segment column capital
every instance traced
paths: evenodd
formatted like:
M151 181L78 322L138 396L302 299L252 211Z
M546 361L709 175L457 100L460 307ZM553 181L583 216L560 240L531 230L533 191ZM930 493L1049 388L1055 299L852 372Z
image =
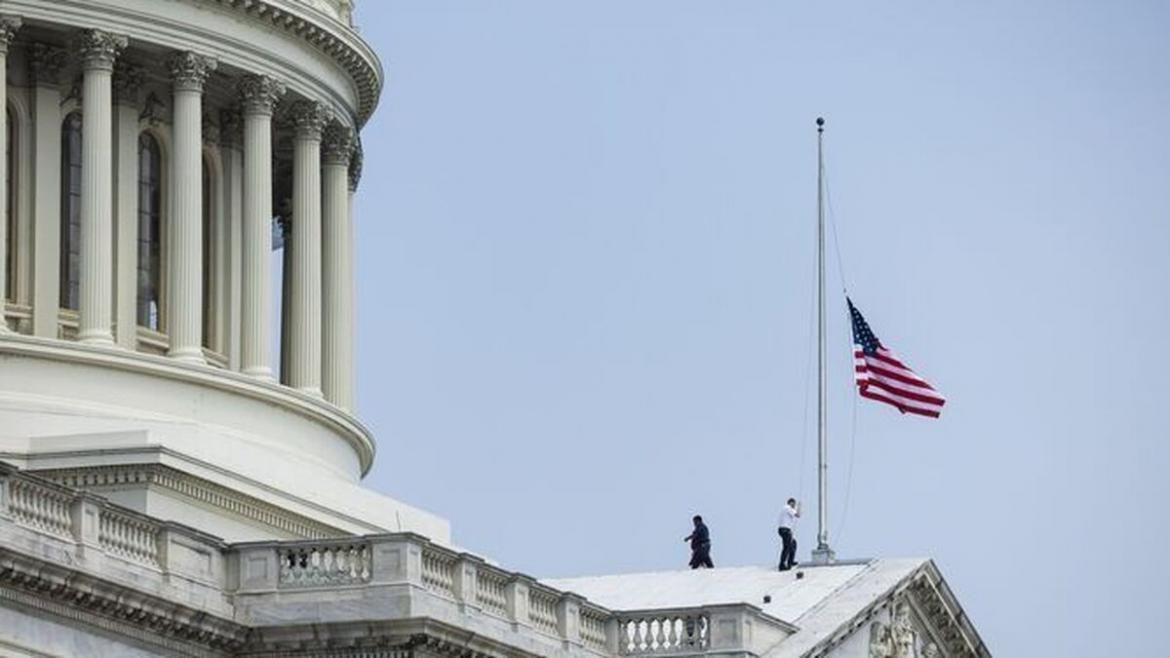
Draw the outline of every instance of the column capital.
M217 61L211 57L207 57L191 51L183 51L172 55L166 62L176 91L187 91L202 92L207 78L217 67Z
M300 100L292 104L289 113L289 117L298 137L317 140L321 138L322 131L329 117L325 106L318 101Z
M95 29L83 29L77 36L76 45L84 70L99 70L112 71L115 60L128 43L128 38L123 35L118 35Z
M354 148L349 164L348 174L349 191L356 191L361 178L363 162L363 150L360 135L355 135Z
M7 14L0 14L0 53L6 54L9 46L22 24L22 19L18 16Z
M112 83L114 100L115 104L122 104L134 106L138 106L138 94L143 84L145 75L143 68L129 63L119 59L114 65Z
M324 164L348 166L354 151L354 131L350 127L334 122L325 126L322 136L322 160Z
M29 46L27 52L30 81L35 85L40 84L56 85L59 81L61 71L66 61L66 54L63 49L43 43L34 43Z
M272 77L265 75L245 75L236 83L244 114L256 114L271 115L274 107L277 102L284 94L286 90L284 83Z

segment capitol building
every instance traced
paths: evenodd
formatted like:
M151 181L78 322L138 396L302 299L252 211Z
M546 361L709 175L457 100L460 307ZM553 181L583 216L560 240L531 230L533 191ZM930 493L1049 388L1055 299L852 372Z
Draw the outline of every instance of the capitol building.
M872 559L778 571L763 566L542 580L452 542L447 520L362 487L378 445L354 410L354 195L361 190L363 125L375 110L386 78L376 54L355 29L352 0L0 0L0 93L4 93L0 270L0 656L280 656L378 658L580 657L642 656L960 658L991 655L934 563L928 559Z

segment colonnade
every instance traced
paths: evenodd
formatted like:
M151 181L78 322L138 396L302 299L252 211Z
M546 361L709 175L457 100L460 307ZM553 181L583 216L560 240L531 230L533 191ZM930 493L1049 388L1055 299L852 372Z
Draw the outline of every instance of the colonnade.
M282 82L268 75L244 74L233 81L242 123L242 209L236 234L240 242L238 287L238 370L248 376L272 382L271 288L273 197L273 116L283 101L295 132L292 183L291 271L286 275L288 311L286 364L281 383L348 409L353 409L353 289L350 164L355 144L354 129L332 117L323 103L306 98L290 99ZM128 45L125 37L97 30L81 30L74 41L82 75L82 153L80 283L77 340L98 347L134 349L134 339L124 339L124 327L136 327L133 300L115 299L116 291L134 289L123 268L114 268L115 259L136 258L135 245L123 239L131 227L137 236L136 205L137 162L126 156L137 134L136 87L143 75L118 60ZM172 135L168 149L167 228L170 244L166 257L168 357L179 362L206 365L203 347L203 200L202 187L204 88L218 62L207 55L188 51L174 53L165 61L172 89ZM0 16L0 109L6 104L8 48L22 21L16 16ZM4 290L7 268L4 230L0 230L0 291ZM40 166L34 163L35 197L54 190L37 176ZM7 138L7 114L0 110L0 141ZM44 335L42 319L34 319L34 333ZM5 208L5 187L0 184L0 208ZM0 156L0 181L4 180L6 161ZM0 320L0 333L9 330Z

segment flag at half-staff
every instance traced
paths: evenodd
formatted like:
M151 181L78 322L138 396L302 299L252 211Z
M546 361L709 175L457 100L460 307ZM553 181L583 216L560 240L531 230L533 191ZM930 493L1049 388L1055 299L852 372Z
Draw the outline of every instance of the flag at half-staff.
M861 396L892 405L903 413L909 413L938 418L946 399L928 383L916 374L881 343L852 302L847 298L852 324L855 380Z

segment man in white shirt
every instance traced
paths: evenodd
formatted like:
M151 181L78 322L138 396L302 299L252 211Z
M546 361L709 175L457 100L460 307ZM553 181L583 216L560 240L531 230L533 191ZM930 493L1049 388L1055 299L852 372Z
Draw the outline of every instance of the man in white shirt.
M789 498L779 517L778 528L778 533L782 541L782 549L779 564L779 571L785 571L790 569L796 564L795 559L797 544L793 532L796 521L800 516L799 506L794 498Z

